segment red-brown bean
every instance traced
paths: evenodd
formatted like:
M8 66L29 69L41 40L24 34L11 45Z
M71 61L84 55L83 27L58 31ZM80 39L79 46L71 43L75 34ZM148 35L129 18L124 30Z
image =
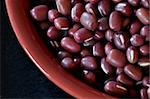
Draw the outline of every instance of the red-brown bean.
M51 39L53 40L58 38L62 35L61 34L56 28L57 27L52 26L50 27L49 28L47 32L47 36Z
M107 55L108 55L113 48L114 50L114 47L112 43L108 42L105 46L104 48L106 56Z
M54 22L54 18L55 19L61 15L59 13L56 9L52 9L48 11L48 18L50 22Z
M80 54L82 57L91 56L92 55L90 51L87 49L85 48L81 50Z
M87 12L92 14L96 16L97 14L97 10L95 6L96 5L94 5L91 3L87 3L85 6L85 8Z
M104 31L108 29L109 28L108 19L107 17L102 17L104 18L100 18L98 21L98 28L100 31Z
M96 30L94 37L95 40L97 41L102 39L103 37L104 39L105 33L106 32L97 31Z
M78 30L80 29L81 25L77 24L74 24L72 28L69 29L68 33L70 37L73 37L74 33Z
M150 87L150 77L149 76L145 76L142 81L143 86L146 87Z
M62 59L66 57L71 57L71 54L65 51L59 51L57 55L59 59Z
M85 12L83 13L82 14L80 18L80 21L83 26L87 29L94 31L97 27L98 23L96 17L92 14Z
M76 53L80 51L81 49L80 45L75 42L75 40L69 37L66 37L62 38L61 42L61 46L66 50L69 52L74 53Z
M80 22L80 18L82 14L85 10L84 5L82 3L79 3L75 4L76 5L72 8L71 12L71 16L72 20L76 22Z
M141 99L150 99L148 97L147 88L142 88L140 91L140 93Z
M149 32L150 30L150 26L144 26L141 28L140 35L142 35L145 39L146 41L150 41L150 36Z
M56 0L56 4L58 12L62 13L60 14L67 16L65 15L70 15L71 11L71 0Z
M63 17L59 17L55 19L54 22L55 27L60 30L68 30L69 28L69 22L67 18Z
M127 75L134 80L138 81L141 80L143 75L142 76L142 72L141 69L137 66L129 64L125 66L124 69L125 74Z
M83 77L86 82L90 84L92 84L96 83L96 77L95 73L92 72L87 70L83 70Z
M124 67L126 63L126 58L124 53L119 50L115 49L112 49L107 56L107 58L106 58L108 63L115 67Z
M146 67L150 66L150 61L149 57L143 57L138 60L138 65L142 67Z
M107 41L112 42L113 40L113 39L115 32L110 29L108 29L105 33L105 37Z
M141 4L146 8L150 8L149 5L150 5L150 1L148 0L141 0Z
M128 47L128 49L126 51L127 60L131 63L133 64L137 62L139 57L139 53L137 48L133 46L132 46Z
M139 5L141 0L128 0L129 3L133 6L138 6Z
M140 46L144 44L144 40L142 36L138 34L136 34L132 35L132 37L130 39L130 41L132 45L138 47L136 46Z
M150 48L149 44L146 44L142 46L141 45L140 50L141 54L145 56L148 55L150 55Z
M93 50L93 56L99 57L103 57L105 54L104 50L104 46L100 43L99 42L95 44L94 43Z

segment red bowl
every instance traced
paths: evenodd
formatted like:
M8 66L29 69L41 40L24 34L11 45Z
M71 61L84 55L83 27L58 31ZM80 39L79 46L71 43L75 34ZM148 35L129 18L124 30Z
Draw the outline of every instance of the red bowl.
M38 34L29 16L30 4L30 0L6 0L6 6L9 18L14 31L21 45L25 51L31 59L46 77L62 89L71 95L77 98L95 98L93 99L100 98L104 99L109 98L115 98L111 96L110 96L95 89L85 84L76 78L71 75L63 69L60 66L58 62L54 56L53 57L52 52L49 51L44 43Z

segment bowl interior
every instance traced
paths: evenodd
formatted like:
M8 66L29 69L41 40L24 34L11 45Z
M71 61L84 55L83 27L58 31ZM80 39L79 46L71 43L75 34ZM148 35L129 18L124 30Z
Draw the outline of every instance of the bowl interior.
M31 59L36 65L44 74L47 78L53 82L58 86L68 93L77 98L114 98L104 93L97 91L99 90L94 89L87 85L82 82L71 75L63 69L60 66L58 62L51 52L49 51L39 35L38 34L31 20L29 14L30 6L30 0L6 0L6 6L9 18L10 18L10 21L18 39L21 45L25 51Z

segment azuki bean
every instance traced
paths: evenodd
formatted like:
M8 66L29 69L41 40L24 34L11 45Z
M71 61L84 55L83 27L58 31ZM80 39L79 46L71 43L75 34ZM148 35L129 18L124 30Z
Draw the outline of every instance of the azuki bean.
M80 21L83 26L87 29L94 31L97 27L98 23L96 17L92 14L85 12L83 13L82 14L80 18Z
M140 68L136 66L129 64L125 66L124 69L125 74L127 75L134 80L138 81L141 80L143 75L142 76L142 72Z
M122 0L111 0L115 3L118 3L124 1Z
M120 31L122 28L122 19L123 21L121 13L116 11L114 11L110 14L109 21L109 25L112 30L116 31Z
M95 70L98 66L95 58L91 56L87 56L81 59L81 66L85 69L91 70Z
M114 50L114 47L112 43L108 42L105 46L104 48L106 56L107 55L108 55L113 48Z
M101 62L101 67L105 74L110 75L112 75L115 71L114 67L109 64L104 57L103 59L102 57Z
M59 12L64 15L67 16L65 15L70 15L71 11L71 0L56 0L56 4L58 11Z
M50 27L49 28L47 32L47 36L51 39L56 39L61 36L61 33L55 28L57 27L52 26Z
M31 16L36 20L38 21L42 21L46 20L47 16L48 8L46 5L37 5L39 6L35 6L30 12Z
M84 0L85 2L89 2L93 4L95 4L100 1L98 0Z
M98 21L98 28L100 31L104 31L108 29L109 28L108 19L107 17L102 17L104 18L100 18Z
M115 7L115 10L120 12L126 16L131 16L132 12L132 10L130 4L129 4L126 2L120 2L122 3L118 3Z
M81 25L77 24L74 24L72 28L69 29L68 33L70 37L73 37L74 33L78 30L80 29Z
M136 11L136 15L141 22L146 25L146 24L150 24L150 20L149 16L150 12L148 9L144 8L140 8Z
M80 22L80 18L82 14L85 10L84 5L81 3L76 3L78 4L74 4L76 5L72 8L71 13L72 20L76 22Z
M48 11L48 18L50 22L54 22L54 18L55 19L61 15L59 13L56 9L52 9Z
M74 41L75 40L69 37L65 37L63 38L62 38L61 42L61 46L66 50L69 52L74 53L76 53L80 51L81 49L80 45L79 45Z
M105 54L104 50L104 46L100 43L99 42L95 44L94 43L93 50L93 56L102 57L105 55L104 52Z
M141 99L148 99L148 97L147 88L142 88L140 91Z
M108 94L118 96L122 96L127 94L127 89L120 84L120 83L114 81L110 81L106 83L104 87L104 89Z
M67 18L63 17L59 17L55 19L54 22L55 27L60 30L68 30L69 28L69 22Z
M129 43L129 38L127 34L128 33L124 33L120 34L116 33L114 35L114 42L115 46L119 49L124 50L128 47Z
M140 50L141 54L147 56L145 55L150 55L150 48L149 44L146 44L142 46L141 45Z
M121 73L121 75L120 73L116 79L117 81L124 84L125 85L129 86L133 86L134 85L134 81L125 74L123 73Z
M141 28L140 35L142 35L144 37L146 41L150 41L150 37L149 33L150 29L150 26L144 26Z
M127 60L131 63L133 64L137 62L138 61L139 53L136 47L132 46L128 47L128 49L126 51Z
M115 49L112 49L107 56L107 58L106 58L108 63L115 67L124 67L126 62L126 58L124 53L119 50Z
M62 58L61 64L63 67L64 68L68 70L69 70L73 71L77 69L77 66L72 59L73 58L67 57L63 59Z
M115 32L109 29L105 32L105 37L107 41L112 42L113 40L113 39Z
M87 3L85 6L85 8L87 12L92 14L96 16L97 14L97 10L95 6L96 5L90 4L92 3Z
M59 51L57 55L59 59L62 59L66 57L71 57L71 54L65 51Z
M83 76L85 77L83 77L86 82L90 84L96 83L96 75L92 72L87 70L83 70Z
M86 40L92 37L93 37L92 33L88 30L84 28L81 28L74 33L74 38L76 42L81 43L82 43Z
M74 5L78 3L81 3L83 1L81 0L71 0L71 4Z
M97 41L102 39L103 37L104 39L105 33L106 32L97 31L96 30L94 37L95 40Z
M145 76L142 81L143 86L146 87L150 87L150 77L149 76Z
M101 0L98 4L98 9L101 16L106 16L110 14L111 10L111 1L109 0Z
M148 0L141 0L141 4L146 8L150 8L149 5L150 5L150 1Z
M81 50L80 54L82 57L91 56L92 55L88 49L85 48Z
M132 35L138 33L139 33L140 30L142 26L142 23L137 19L135 20L131 23L130 28L129 30Z
M138 60L138 65L142 67L146 67L150 66L150 61L149 57L142 57L142 58Z
M126 28L130 23L130 19L129 18L125 18L123 22L123 28Z
M141 0L128 0L129 3L133 6L138 6L139 5Z
M134 46L140 46L144 44L144 40L142 36L138 34L136 34L132 35L132 37L130 39L131 44Z

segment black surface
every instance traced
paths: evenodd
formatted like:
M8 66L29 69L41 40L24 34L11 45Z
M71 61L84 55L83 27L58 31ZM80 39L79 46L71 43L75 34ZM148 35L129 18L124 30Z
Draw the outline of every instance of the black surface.
M1 97L6 98L50 98L72 98L71 96L66 93L56 86L43 75L28 57L23 50L18 42L14 33L9 22L5 7L4 0L1 2L3 6L1 6L1 18L0 22L2 25L2 29L0 34L1 44L0 44L2 48L1 53L1 62L2 60L1 67L1 72L2 76L1 83L1 88L2 94L1 92Z

